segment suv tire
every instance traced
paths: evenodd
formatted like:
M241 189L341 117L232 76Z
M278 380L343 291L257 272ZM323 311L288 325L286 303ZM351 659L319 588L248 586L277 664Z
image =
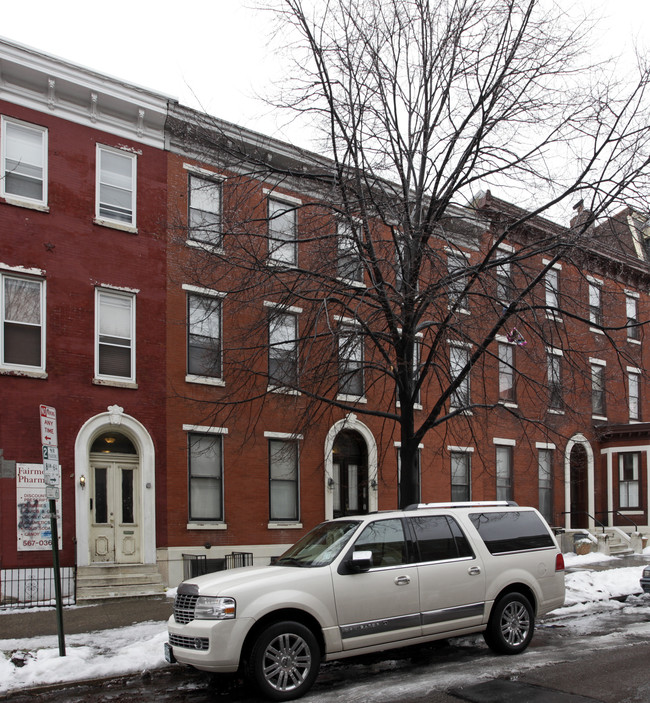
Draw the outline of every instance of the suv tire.
M505 595L496 602L490 615L487 628L483 634L486 643L493 651L503 654L517 654L523 652L528 646L532 638L534 630L534 615L532 607L528 599L520 593L514 592Z
M263 696L273 701L284 701L297 698L305 694L311 687L318 674L321 657L320 647L312 631L301 623L290 621L285 621L271 624L258 635L253 645L247 664L247 673L255 682Z

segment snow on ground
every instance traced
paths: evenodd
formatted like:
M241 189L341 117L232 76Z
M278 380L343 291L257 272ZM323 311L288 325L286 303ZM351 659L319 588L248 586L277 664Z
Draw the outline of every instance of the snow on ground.
M41 685L130 674L165 666L162 644L167 640L166 623L162 621L141 623L118 629L97 631L65 637L66 657L59 657L57 636L22 639L0 639L0 693ZM566 574L566 595L565 606L554 613L569 616L589 611L595 604L605 605L611 599L639 593L642 566L616 568L614 564L609 564L607 569L600 570L590 567L594 565L602 567L602 562L617 558L594 554L580 556L565 554L566 568L577 569ZM611 608L621 608L623 604L612 600ZM175 596L175 588L167 592L169 597ZM644 552L650 555L650 547Z

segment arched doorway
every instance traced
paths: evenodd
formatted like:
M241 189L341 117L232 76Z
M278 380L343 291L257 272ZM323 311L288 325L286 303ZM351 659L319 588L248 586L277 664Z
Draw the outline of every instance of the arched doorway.
M594 525L595 505L595 494L594 457L592 447L584 435L578 433L568 441L565 450L565 528L570 529L593 529Z
M357 479L357 485L363 481L367 494L366 512L374 512L378 510L378 471L377 446L372 432L353 412L344 418L334 423L330 428L325 439L324 447L325 519L331 519L334 515L335 488L339 487L337 494L339 498L337 514L341 514L343 501L341 501L341 464L347 462L348 471L347 488L350 492L349 466L357 461ZM338 481L335 475L335 461L338 466ZM336 455L334 449L336 443L337 447Z
M94 563L156 563L155 492L155 451L151 436L143 425L116 405L112 405L106 411L91 418L80 429L75 442L75 516L78 566L87 566ZM118 541L117 547L111 545L111 538Z
M570 462L570 478L571 494L570 509L571 527L587 529L589 521L588 506L588 466L586 450L582 444L577 444L572 447L569 460Z
M91 563L111 563L120 564L137 563L141 561L141 533L139 459L133 442L124 434L118 431L107 431L96 437L90 448L88 486L90 518L89 551Z
M333 517L361 514L368 513L369 489L367 449L365 442L359 433L353 430L343 430L336 436L332 452L332 481Z

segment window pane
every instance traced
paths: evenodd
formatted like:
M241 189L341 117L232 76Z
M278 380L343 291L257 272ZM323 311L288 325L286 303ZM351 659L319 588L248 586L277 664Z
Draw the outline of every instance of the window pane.
M104 524L108 522L108 504L107 481L107 468L95 468L94 472L95 484L95 523Z
M364 392L363 381L363 337L354 331L344 330L340 330L339 343L339 392L343 394L362 396Z
M132 524L134 521L134 481L133 483L134 471L131 469L123 469L121 471L122 507L122 523Z
M221 244L221 214L222 210L221 201L222 188L220 183L196 177L190 175L189 220L190 231L189 235L190 239L205 242L216 246Z
M470 499L470 454L467 452L451 452L451 497L452 501L466 501Z
M499 344L498 350L499 362L499 399L505 401L514 401L515 397L514 386L514 350L510 345L504 344Z
M445 560L458 558L458 552L455 539L451 532L446 516L428 516L426 517L412 518L411 521L418 544L420 555L420 560L424 562Z
M133 220L133 175L134 157L126 154L122 155L108 150L99 149L99 215L114 220L131 224Z
M98 296L99 313L98 364L98 373L102 375L126 378L132 378L133 366L132 348L133 298L104 292L100 292Z
M45 131L13 123L6 123L6 133L4 175L4 189L5 193L42 201L43 195L44 161L43 144Z
M221 377L221 301L205 296L197 296L189 295L188 300L188 373L214 377Z
M297 381L297 321L295 315L279 314L272 316L269 320L269 379L271 383L282 385L295 385Z
M272 440L269 442L270 484L270 520L298 520L298 467L297 444L291 441Z
M496 496L497 500L513 500L512 485L512 452L510 447L496 447Z
M296 263L296 250L295 246L296 234L296 211L294 207L280 201L269 199L268 203L269 225L269 251L272 259L287 263Z
M189 511L191 520L222 520L222 440L221 436L190 434L189 439L190 482Z
M3 363L23 366L42 367L42 325L41 296L42 286L40 282L9 277L4 277L3 292L4 304L2 312L4 321L2 329L3 339L2 359Z
M338 223L337 228L337 275L341 278L353 281L363 282L363 267L360 253L358 240L359 234L357 230L347 223Z
M354 551L372 551L372 567L381 567L397 565L408 563L408 559L402 521L398 519L391 519L387 520L379 520L369 524L363 531L354 546Z

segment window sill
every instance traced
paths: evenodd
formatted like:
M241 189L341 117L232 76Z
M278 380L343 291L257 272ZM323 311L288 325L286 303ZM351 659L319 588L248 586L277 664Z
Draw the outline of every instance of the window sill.
M224 250L222 245L215 245L200 241L196 240L187 239L186 244L188 247L200 249L214 254L225 254L225 250Z
M13 206L25 208L41 212L48 213L50 212L49 206L45 204L21 199L14 196L8 196L4 195L3 201L7 204Z
M337 277L337 280L346 285L353 288L361 289L365 289L367 287L363 281L358 281L351 279L341 277Z
M628 336L627 341L629 343L635 345L639 345L639 347L642 343L641 340L637 339L629 338Z
M187 523L186 528L188 530L226 530L228 526L223 522L216 522L214 523Z
M607 416L599 415L592 415L592 420L605 421L605 422L608 420Z
M293 270L297 268L297 262L284 261L275 259L269 257L266 261L266 265L273 268L284 270Z
M185 376L185 381L189 383L222 387L226 385L224 380L220 378L194 375L190 374Z
M419 411L423 410L423 407L421 403L415 403L413 406L413 410L417 410ZM396 406L397 408L401 408L401 403L398 399L396 402Z
M137 228L132 225L116 222L99 218L94 218L93 223L100 226L125 232L133 234L138 234Z
M645 514L643 510L641 509L620 509L621 510L619 512L623 515L643 515Z
M271 393L289 395L296 396L300 396L301 392L295 389L280 386L268 385L267 388L267 392Z
M138 389L138 384L133 382L127 381L123 381L116 379L106 379L94 377L92 381L93 385L106 386L117 387L131 389Z
M546 311L546 319L560 323L564 322L563 321L563 318L558 314L551 312Z
M367 398L364 396L353 395L343 394L337 394L336 400L339 401L353 403L363 404L367 404Z
M469 316L471 313L469 309L465 307L459 307L461 308L457 308L454 312L458 314L463 315ZM454 307L450 304L447 309L449 310L447 311L452 311Z
M548 411L549 414L561 415L565 415L565 411L563 410L551 408L549 408Z
M48 376L47 372L34 370L13 368L4 367L0 367L0 375L21 377L37 379L47 379Z
M593 327L590 327L589 330L595 334L601 335L605 336L605 332L601 329Z
M504 400L500 399L498 402L499 405L503 407L514 409L518 409L519 407L517 402Z
M268 529L274 530L297 529L302 529L304 525L300 522L282 522L270 521L268 524Z

